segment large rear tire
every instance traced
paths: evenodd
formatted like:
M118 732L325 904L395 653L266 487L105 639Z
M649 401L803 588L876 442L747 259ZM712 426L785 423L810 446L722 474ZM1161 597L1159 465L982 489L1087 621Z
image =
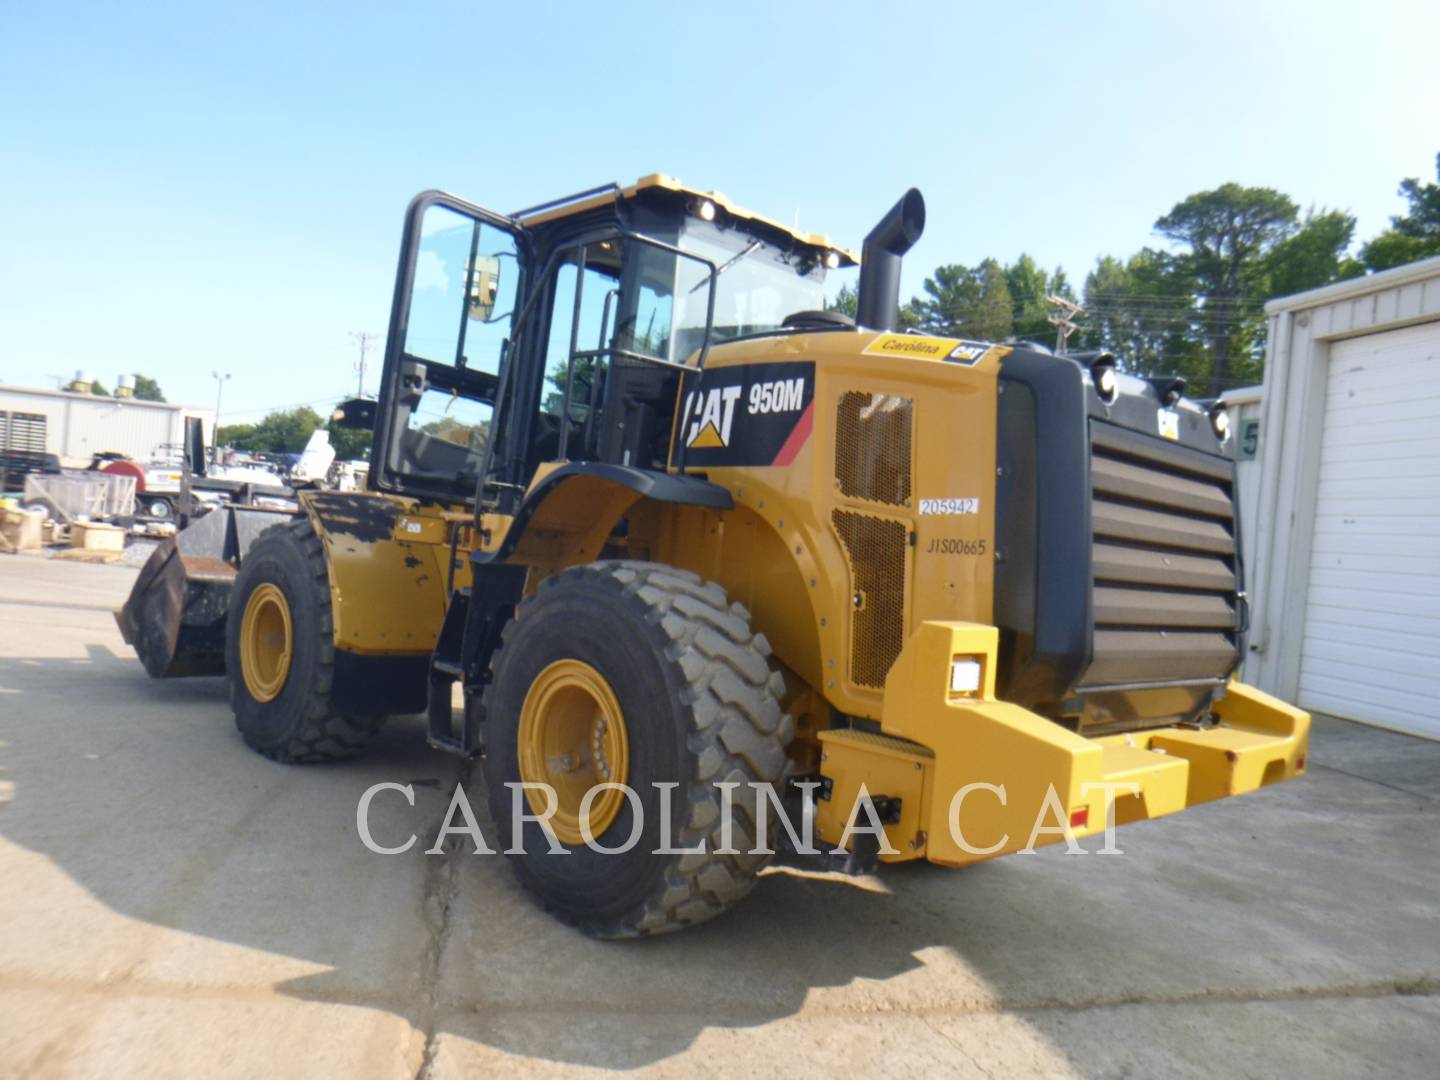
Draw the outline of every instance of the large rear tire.
M244 559L233 589L226 624L226 669L237 728L249 747L281 763L316 763L347 759L363 752L382 725L385 717L350 717L339 714L332 699L335 659L330 589L323 546L309 519L302 517L293 522L273 526L260 535Z
M668 932L708 920L745 897L769 856L754 853L757 790L751 783L777 788L786 776L793 725L780 707L784 679L770 666L768 642L751 630L745 608L728 602L724 589L688 572L649 562L615 561L578 566L549 579L521 604L494 658L485 703L487 752L483 767L491 810L505 848L512 845L516 782L550 782L559 791L555 830L567 854L552 854L547 836L536 822L523 822L520 853L510 855L519 879L552 913L594 937L621 938ZM615 849L638 831L639 841L627 852L612 854L591 849L573 835L575 788L569 777L583 779L580 791L604 780L626 784L635 791L643 821L628 796L596 798L590 818L596 843ZM669 818L662 827L659 785L669 785ZM666 837L671 850L705 848L700 854L656 854ZM530 814L544 810L542 797L523 792ZM720 854L726 818L733 854ZM720 783L735 784L733 802L723 800ZM767 839L773 840L774 812L770 813Z

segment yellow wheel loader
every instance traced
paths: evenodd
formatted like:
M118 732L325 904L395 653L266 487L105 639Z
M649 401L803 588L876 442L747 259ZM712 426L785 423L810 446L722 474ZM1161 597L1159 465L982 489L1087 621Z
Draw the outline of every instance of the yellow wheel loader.
M231 506L200 519L153 555L118 619L152 676L226 673L241 736L277 762L330 761L360 752L388 715L426 712L432 744L482 761L490 807L523 882L557 915L599 937L665 932L711 918L742 898L777 845L852 871L917 858L953 867L1150 818L1296 776L1305 769L1308 716L1234 680L1246 623L1227 417L1183 397L1182 382L1126 375L1111 355L1055 356L1043 348L896 332L900 260L924 228L924 201L911 190L864 240L856 320L823 309L825 271L857 263L852 252L659 174L502 215L433 190L407 209L379 400L345 402L341 421L375 429L366 492L301 492L296 515Z

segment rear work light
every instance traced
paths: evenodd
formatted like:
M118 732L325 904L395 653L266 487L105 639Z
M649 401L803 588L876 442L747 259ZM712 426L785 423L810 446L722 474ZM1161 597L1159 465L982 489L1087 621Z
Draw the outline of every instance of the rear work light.
M973 657L955 657L952 661L952 669L950 677L950 693L974 696L981 690L983 669L981 661Z
M1113 404L1118 392L1118 378L1116 372L1116 359L1112 353L1102 352L1093 362L1090 369L1092 382L1101 401L1107 405Z

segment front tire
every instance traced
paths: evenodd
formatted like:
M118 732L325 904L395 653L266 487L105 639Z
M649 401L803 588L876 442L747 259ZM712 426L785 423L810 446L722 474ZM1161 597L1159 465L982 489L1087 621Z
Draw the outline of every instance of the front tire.
M260 535L244 559L232 592L226 627L226 670L237 729L249 747L281 763L316 763L347 759L364 751L384 722L384 717L350 717L339 714L333 702L335 655L330 590L323 546L309 519L302 517L293 522L273 526Z
M520 836L523 853L510 856L518 877L549 911L594 937L621 938L668 932L713 918L746 896L769 856L755 853L756 783L776 788L786 776L792 723L779 706L785 683L769 662L769 643L750 629L748 613L718 586L686 571L654 563L615 560L573 568L547 580L521 604L494 658L486 700L487 751L483 766L491 810L505 847L511 847L516 796L509 784L557 779L560 808L554 823L566 854L551 854L548 838L536 822L524 822ZM638 830L640 840L628 851L612 855L594 850L574 837L573 775L590 783L623 782L636 792L642 821L627 796L591 807L597 843L617 848ZM660 785L669 784L669 820L662 831ZM700 854L656 854L666 838L672 850L705 846ZM727 817L733 854L719 854ZM717 783L737 784L727 808ZM773 841L774 811L767 838Z

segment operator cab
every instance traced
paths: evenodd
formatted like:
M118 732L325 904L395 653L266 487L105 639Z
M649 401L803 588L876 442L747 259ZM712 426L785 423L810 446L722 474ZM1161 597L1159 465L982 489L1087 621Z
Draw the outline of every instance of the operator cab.
M504 216L436 191L417 196L407 212L378 409L370 485L378 490L511 513L542 462L584 461L653 470L666 468L674 404L686 373L702 368L709 348L717 342L781 331L796 314L823 309L825 271L857 262L825 237L792 230L657 173L625 189L611 185Z

